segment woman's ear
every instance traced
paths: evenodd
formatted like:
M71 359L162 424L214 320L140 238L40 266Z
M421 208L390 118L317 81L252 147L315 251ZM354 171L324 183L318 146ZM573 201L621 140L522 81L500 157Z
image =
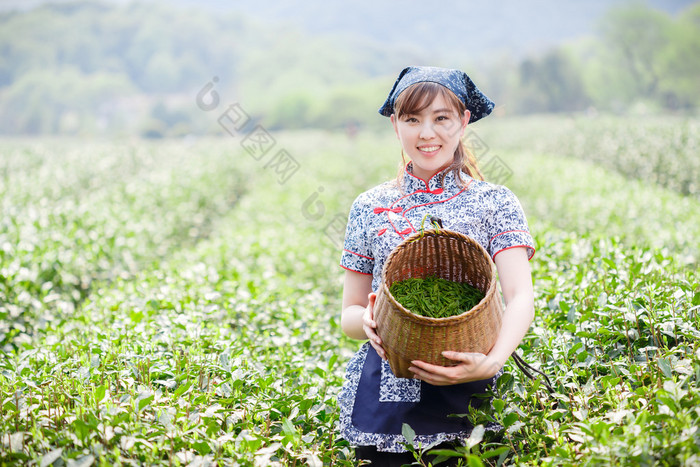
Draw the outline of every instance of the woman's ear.
M397 122L395 114L392 113L390 117L390 120L394 128L397 138L399 138L398 128L397 126Z
M464 133L469 122L471 116L471 112L467 109L465 109L464 115L462 119L461 126L461 136L464 136Z

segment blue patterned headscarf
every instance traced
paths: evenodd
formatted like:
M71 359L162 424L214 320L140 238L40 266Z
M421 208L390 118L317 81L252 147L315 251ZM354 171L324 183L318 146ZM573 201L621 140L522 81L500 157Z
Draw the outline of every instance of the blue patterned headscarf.
M388 117L393 113L396 99L407 87L419 82L434 82L442 85L449 89L463 102L472 115L468 123L472 123L490 114L494 107L494 103L478 89L466 73L459 70L434 67L408 67L402 70L383 106L379 109L379 113Z

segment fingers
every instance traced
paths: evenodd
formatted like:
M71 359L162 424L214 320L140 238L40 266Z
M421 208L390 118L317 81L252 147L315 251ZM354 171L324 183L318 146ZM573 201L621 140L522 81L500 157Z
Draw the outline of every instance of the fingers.
M375 328L368 325L363 325L363 330L364 330L367 337L370 341L377 344L377 345L381 345L382 343L381 338L376 334L375 329Z
M442 356L461 363L454 366L443 366L431 364L417 360L412 361L409 370L414 373L415 377L431 384L436 385L448 385L486 379L495 375L500 367L497 362L483 354L474 352L464 352L444 351Z
M376 299L376 294L371 292L368 296L368 304L363 315L363 329L370 343L377 353L383 360L387 359L385 350L381 347L382 342L381 339L375 332L377 325L373 315L373 309Z
M446 385L451 385L457 382L451 374L452 373L451 369L434 365L419 361L412 361L412 365L408 370L414 373L414 378L419 379L433 385L439 386ZM431 371L431 367L437 369L437 371Z
M371 328L371 333L376 336L374 329L376 329L377 325L373 315L373 310L374 304L376 300L376 294L371 292L368 296L368 304L362 317L363 323L363 327Z
M374 319L373 318L373 311L376 300L377 294L372 292L372 293L368 294L368 304L367 309L369 310L370 318Z
M477 358L483 358L485 355L481 353L471 352L442 351L442 355L446 358L457 361L467 363L471 363L475 362Z
M370 339L370 344L375 350L379 356L382 360L387 360L386 352L385 351L382 346L378 344L374 341Z
M382 342L380 337L375 333L374 327L370 327L369 325L363 325L363 329L366 335L369 340L370 344L375 350L382 360L387 360L386 354L382 346L381 347Z
M413 360L415 361L411 361L412 367L409 368L409 371L416 373L420 371L424 374L428 373L435 374L443 374L449 371L451 367L440 366L417 360Z
M372 347L376 350L378 355L384 360L386 360L386 354L381 344L382 344L381 338L377 335L373 328L369 326L363 326L363 329Z
M363 326L369 327L373 329L377 327L376 323L373 319L370 313L371 312L366 311L363 315L362 322L363 320Z

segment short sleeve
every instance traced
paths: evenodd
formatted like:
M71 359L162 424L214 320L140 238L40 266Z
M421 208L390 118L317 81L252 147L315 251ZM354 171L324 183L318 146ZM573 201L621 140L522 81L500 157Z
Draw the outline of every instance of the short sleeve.
M488 252L494 260L498 253L511 248L522 247L527 248L528 259L533 258L535 251L534 240L530 233L528 224L522 207L516 196L508 188L500 186L495 192L493 200L493 207L490 218L486 221L489 234Z
M353 203L348 218L344 243L340 264L343 268L364 274L371 275L373 271L374 263L374 258L372 254L370 242L368 240L368 230L367 223L369 219L370 207L369 203L363 201L364 196L360 195Z

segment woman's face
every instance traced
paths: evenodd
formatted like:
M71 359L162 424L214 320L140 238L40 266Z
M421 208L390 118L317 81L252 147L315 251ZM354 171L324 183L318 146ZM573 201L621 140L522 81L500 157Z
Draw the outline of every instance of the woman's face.
M392 114L391 120L404 151L413 163L413 174L427 181L434 175L451 164L454 158L455 152L469 120L469 110L460 116L455 108L449 105L441 94L438 94L429 106L416 114L406 114L399 118Z

